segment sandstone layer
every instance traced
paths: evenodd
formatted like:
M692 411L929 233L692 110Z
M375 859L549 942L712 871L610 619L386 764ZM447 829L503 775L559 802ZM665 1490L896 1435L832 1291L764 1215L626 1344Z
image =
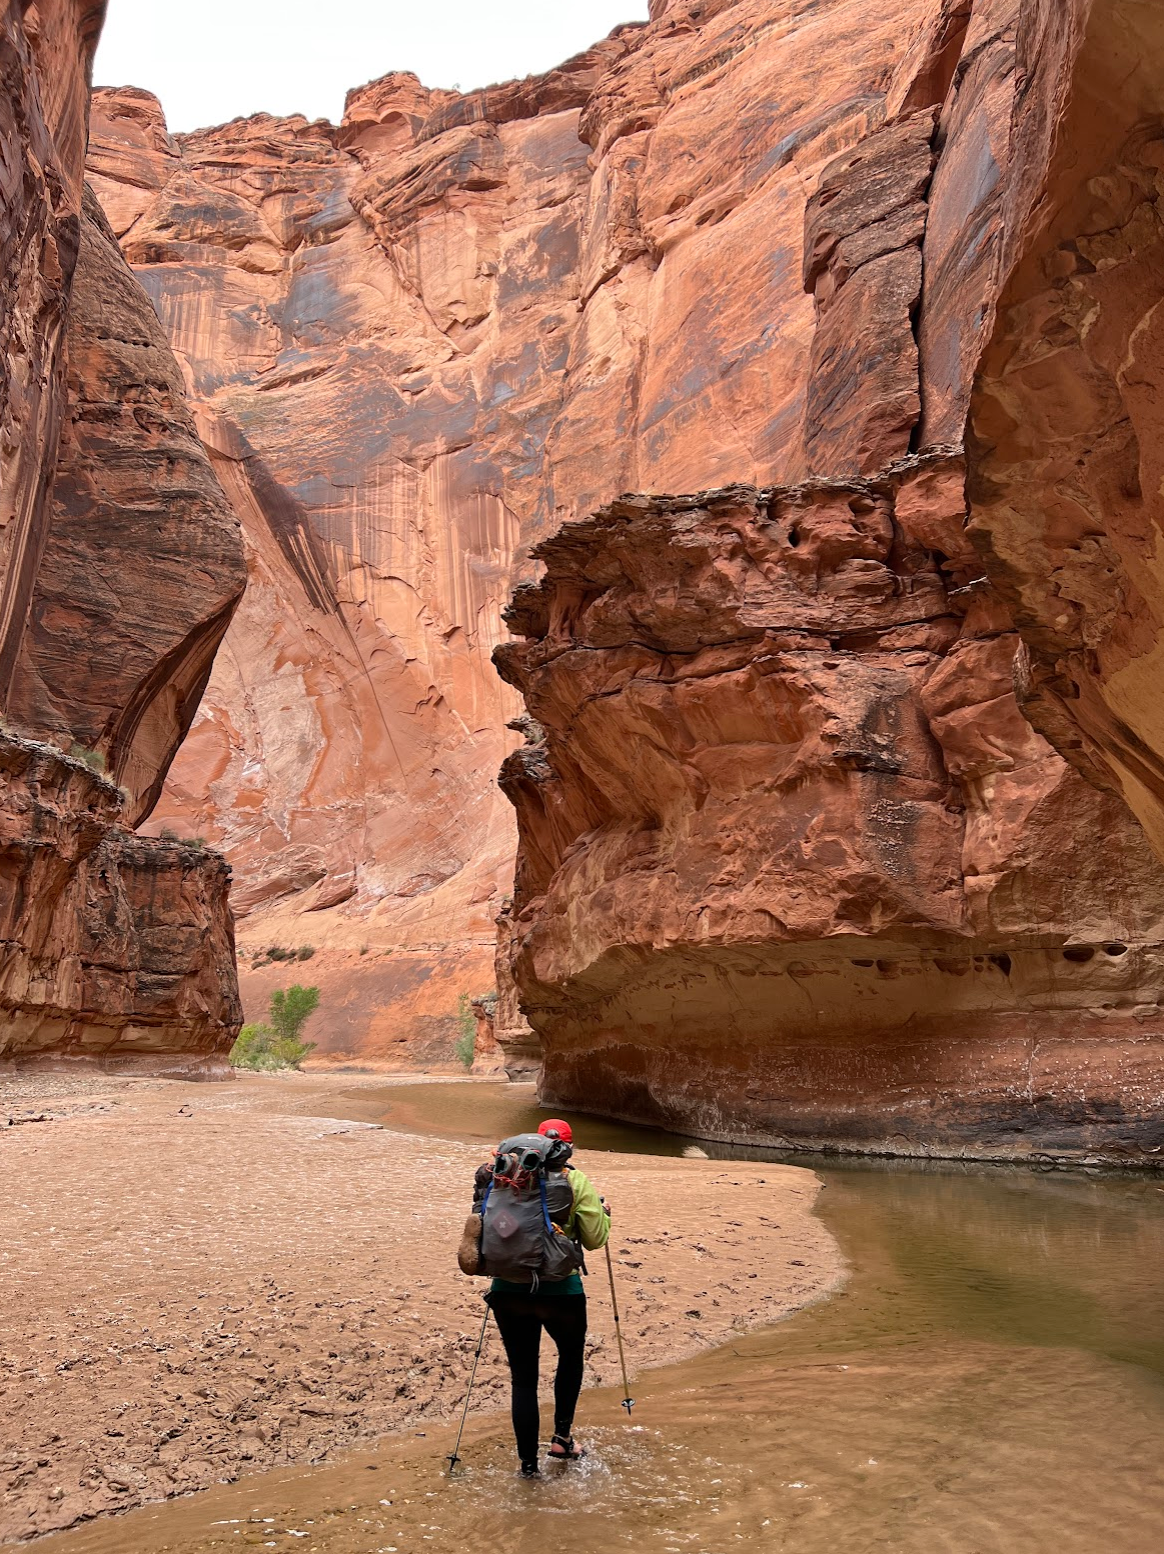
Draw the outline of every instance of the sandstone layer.
M147 297L124 260L95 199L83 187L90 62L104 6L69 0L5 8L0 26L4 70L3 209L0 213L0 465L0 811L3 815L0 910L0 1062L72 1059L201 1070L221 1067L239 1018L227 865L217 855L133 837L128 829L148 815L196 707L244 581L238 522L216 481L184 401L181 376Z
M341 126L260 116L192 135L169 136L158 102L140 89L96 92L89 171L112 225L155 303L186 375L204 439L248 536L250 586L153 820L220 845L236 870L245 992L257 1012L277 975L262 951L314 945L311 976L324 990L320 1051L383 1058L454 1036L457 999L490 986L493 921L510 887L513 821L492 780L519 704L488 666L512 583L530 575L528 545L626 489L690 490L738 479L783 483L838 469L827 405L809 392L817 312L827 301L803 290L805 200L820 169L870 139L891 111L910 121L914 193L928 190L939 103L955 69L969 16L931 0L910 0L886 14L860 0L803 8L782 0L725 3L672 5L544 76L464 95L426 90L410 75L390 75L351 94ZM893 225L896 141L876 150L886 233L877 263L896 274L917 272L922 235ZM907 454L918 407L908 405L871 432L854 473ZM993 134L994 99L974 86L958 102L978 144ZM843 285L834 264L827 307L835 321L861 308L862 277ZM895 289L891 360L911 330L909 285ZM958 213L976 192L960 178L941 197ZM946 295L926 338L945 353Z
M537 547L545 578L518 591L508 621L526 640L498 650L500 671L520 689L545 738L509 757L502 781L517 807L521 837L511 956L525 1011L544 1048L543 1097L725 1140L745 1136L793 1146L998 1155L1103 1151L1149 1160L1164 1142L1164 875L1120 799L1085 783L1020 715L1011 679L1019 643L962 536L958 461L913 458L879 478L761 490L738 486L692 498L624 499Z
M784 430L792 476L683 497L625 497L536 547L545 577L518 590L506 620L526 640L495 655L544 737L508 758L502 779L518 810L520 842L508 959L520 1003L543 1047L547 1098L648 1118L716 1138L759 1136L790 1146L996 1156L1105 1154L1152 1163L1164 1147L1161 919L1164 877L1124 803L1078 776L1022 715L1015 689L1026 695L1029 638L1033 611L990 547L984 499L1007 511L1009 470L975 453L976 524L968 527L960 450L978 356L1018 334L1033 396L1067 337L1046 340L1047 307L998 304L999 275L1013 259L1024 198L1042 221L1039 149L1066 108L1047 86L1077 45L1073 27L1058 35L1052 6L951 0L916 17L861 126L838 135L830 157L798 162L805 186L801 280L814 305L797 426ZM1038 416L1016 412L1010 376L988 405L985 368L976 392L1016 447L1040 454L1053 417L1082 428L1095 401L1062 397ZM1059 592L1055 557L1032 548L1023 561L1032 594ZM1045 534L1045 466L1029 491L1030 534ZM1060 256L1054 278L1085 271L1084 288L1110 268L1099 254L1082 265ZM1095 340L1096 308L1078 297L1078 339ZM1078 485L1079 447L1063 445L1062 482ZM1090 195L1136 202L1129 187L1099 180Z
M1007 597L1029 653L1024 663L1024 708L1040 728L1086 774L1120 792L1143 822L1155 851L1164 857L1164 698L1159 694L1164 647L1160 385L1164 365L1164 20L1157 7L1132 0L1029 0L1019 38L1022 90L1015 108L1013 170L1005 198L1006 279L975 382L970 456L974 527L991 575Z
M121 795L106 779L51 747L2 735L0 744L0 1067L83 1062L122 1072L220 1074L240 1021L229 892L230 870L221 856L200 848L137 837L120 828Z

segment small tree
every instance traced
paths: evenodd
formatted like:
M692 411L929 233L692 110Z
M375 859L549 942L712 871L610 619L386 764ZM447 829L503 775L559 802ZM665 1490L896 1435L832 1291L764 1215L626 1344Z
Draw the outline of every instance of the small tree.
M304 1024L319 1005L319 991L317 987L304 987L296 984L285 990L275 990L270 997L269 1022L289 1056L294 1052L299 1055L291 1059L296 1067L314 1048L314 1043L305 1044L300 1040Z
M275 990L271 996L267 1023L244 1025L231 1052L229 1060L233 1066L259 1070L298 1069L317 1044L302 1041L301 1034L305 1022L318 1006L320 993L317 987L305 988L297 984L285 990Z
M457 1012L456 1016L460 1034L454 1045L455 1056L466 1068L470 1068L474 1060L476 1033L476 1019L471 1006L472 1002L471 994L461 993L458 997Z

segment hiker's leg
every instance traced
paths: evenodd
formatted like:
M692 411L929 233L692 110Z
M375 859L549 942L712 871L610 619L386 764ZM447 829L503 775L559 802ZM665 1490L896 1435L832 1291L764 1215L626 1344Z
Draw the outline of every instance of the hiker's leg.
M539 1432L538 1379L541 1321L529 1308L529 1298L499 1293L493 1296L491 1302L505 1349L511 1374L512 1420L519 1458L523 1464L537 1462Z
M566 1439L570 1438L575 1411L582 1384L587 1323L586 1295L562 1296L543 1304L543 1318L546 1329L558 1349L558 1363L554 1383L555 1413L554 1433Z

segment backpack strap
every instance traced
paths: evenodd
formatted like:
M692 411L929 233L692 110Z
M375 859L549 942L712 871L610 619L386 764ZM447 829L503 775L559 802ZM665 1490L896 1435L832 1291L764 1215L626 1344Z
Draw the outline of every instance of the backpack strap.
M540 1171L538 1177L539 1192L543 1218L547 1230L552 1236L554 1232L554 1227L548 1210L548 1206L544 1174Z

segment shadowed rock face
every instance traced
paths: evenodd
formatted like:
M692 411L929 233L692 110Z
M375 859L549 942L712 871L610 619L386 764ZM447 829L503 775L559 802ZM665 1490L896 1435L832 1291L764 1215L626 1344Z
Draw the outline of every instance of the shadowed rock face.
M4 89L0 96L0 333L0 559L4 581L0 596L0 706L10 685L48 525L51 482L61 425L66 413L64 335L80 239L80 218L88 110L88 70L105 10L104 0L75 3L52 0L25 18L26 7L6 3L0 13L0 63Z
M233 925L228 903L230 870L221 856L192 846L141 839L118 828L121 798L115 785L49 746L0 735L0 871L0 1066L83 1061L117 1071L212 1075L225 1070L225 1056L241 1021L234 965Z
M93 195L86 190L67 338L67 417L60 439L47 534L13 671L6 712L17 726L101 753L114 780L128 790L127 821L131 825L149 814L202 695L218 647L246 583L237 521L216 480L184 401L181 376L155 314L123 258Z
M1157 853L1164 857L1164 698L1160 693L1164 640L1164 576L1160 568L1163 477L1159 403L1164 355L1164 17L1158 7L1133 0L1029 0L1019 38L1022 91L1015 111L1013 168L1005 198L1005 282L976 378L969 447L974 531L992 577L1005 595L1028 650L1023 679L1024 710L1064 754L1094 780L1120 791L1141 820Z
M0 740L0 1062L59 1061L64 1057L207 1072L220 1065L239 1019L226 862L216 855L137 839L121 828L148 814L194 710L244 581L239 530L182 402L182 380L148 300L123 259L96 202L82 190L90 63L104 6L51 0L33 7L5 7L0 24L3 207L0 211L0 464L0 709L6 721ZM60 751L72 750L109 772L110 782Z
M545 578L518 591L507 620L526 640L495 655L545 735L508 759L501 780L517 808L521 838L510 955L524 1008L544 1048L543 1098L644 1119L714 1138L750 1137L800 1146L997 1155L1104 1150L1129 1154L1160 1147L1164 1090L1164 877L1123 805L1077 776L1020 715L1011 674L1019 643L962 538L958 463L941 458L909 461L874 481L823 482L762 492L740 486L694 498L623 499L537 547Z

